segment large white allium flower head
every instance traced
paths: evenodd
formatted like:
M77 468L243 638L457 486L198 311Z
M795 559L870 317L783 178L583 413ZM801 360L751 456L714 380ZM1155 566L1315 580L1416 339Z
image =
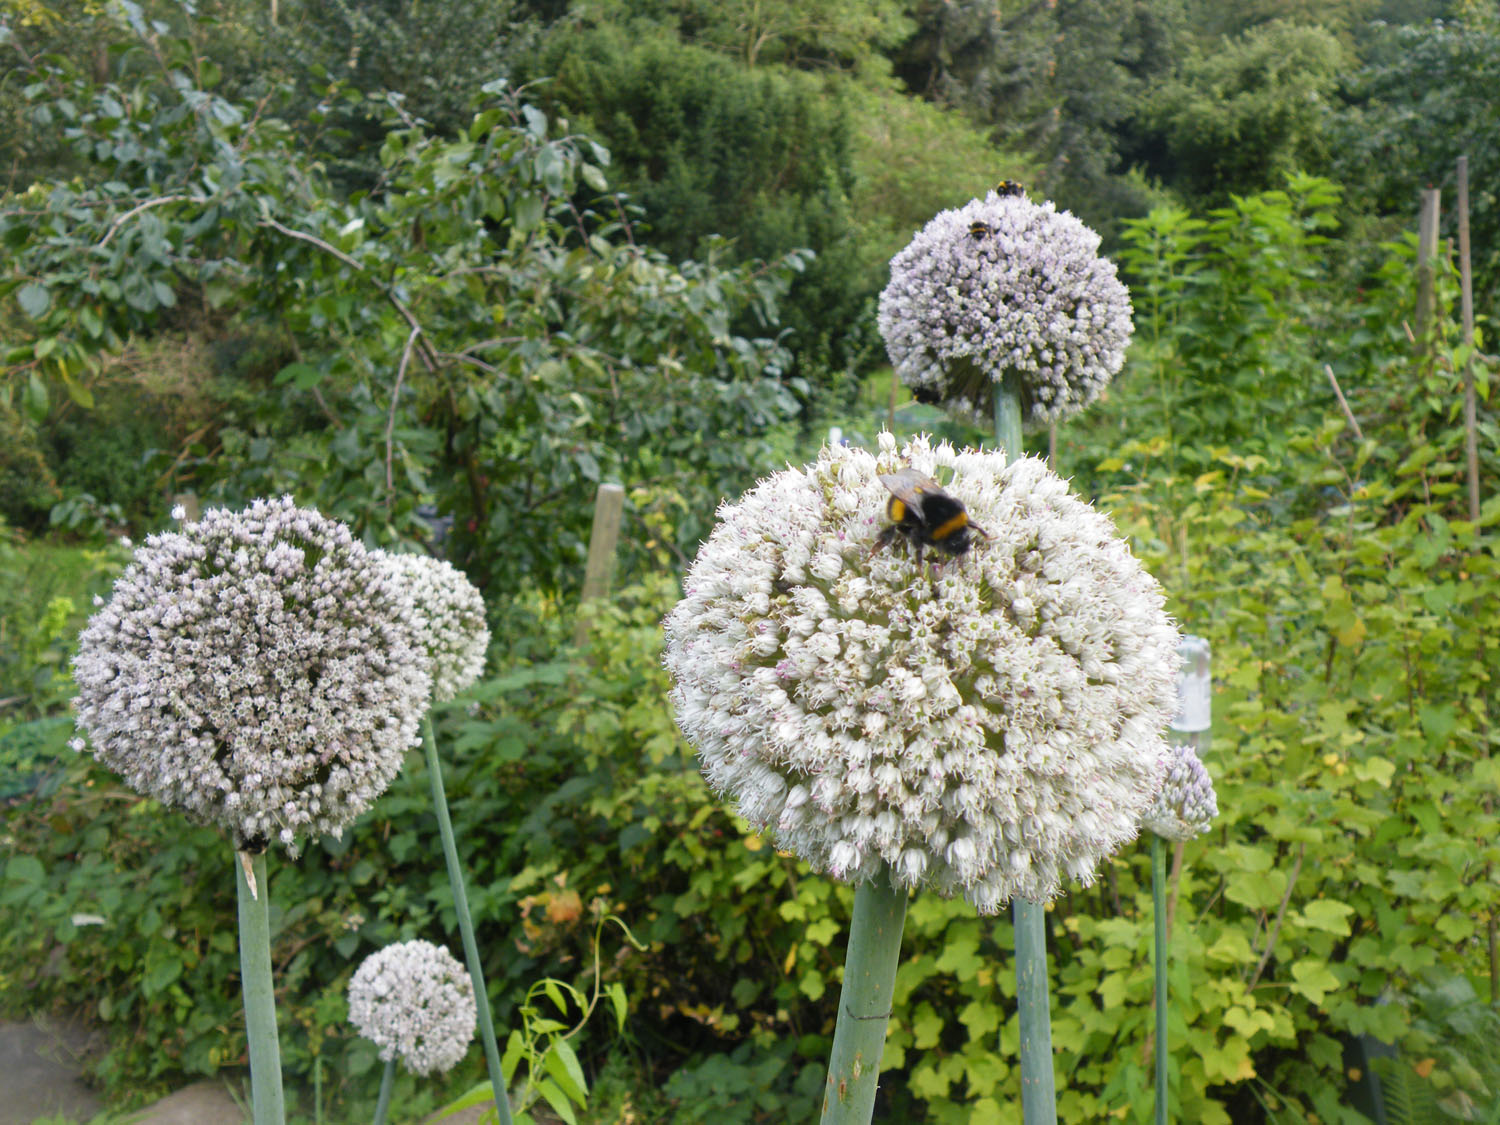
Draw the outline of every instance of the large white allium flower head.
M936 215L891 262L891 279L879 298L878 324L897 375L924 401L941 402L951 410L989 422L997 386L1007 371L1017 376L1025 423L1036 428L1061 419L1091 403L1120 369L1133 328L1129 295L1110 260L1098 256L1100 237L1069 212L1058 212L1052 202L1034 203L1024 194L989 195Z
M296 856L303 837L336 836L385 790L417 735L430 687L427 656L409 644L411 602L393 575L339 523L286 499L256 501L243 511L211 510L195 523L148 538L83 631L74 665L77 719L99 760L139 792L230 831L237 847L257 849L276 839Z
M1099 860L1133 838L1162 778L1169 749L1162 735L1176 708L1177 630L1165 611L1162 592L1102 515L1077 498L1043 462L914 441L898 451L891 435L881 434L879 453L829 446L812 465L775 474L720 510L720 520L685 577L685 596L667 617L665 656L678 723L698 752L706 779L748 819L819 870L849 881L864 880L888 864L897 885L962 895L984 913L995 913L1015 894L1040 903L1057 895L1065 878L1091 882ZM967 554L938 563L930 551L921 567L905 539L874 552L890 496L878 478L909 467L938 479L992 538L977 538Z
M447 949L420 939L388 945L367 957L353 975L348 991L349 1019L359 1034L379 1046L382 1061L398 1058L408 1071L421 1076L448 1071L463 1058L475 1034L477 1014L473 984L467 971Z
M1182 742L1174 746L1162 787L1143 820L1143 827L1167 839L1184 842L1207 832L1218 813L1215 790L1208 772L1192 746Z
M449 563L423 554L399 554L376 552L394 570L413 603L412 627L414 644L425 649L431 660L433 702L448 701L474 683L483 671L490 636L482 596L464 574Z

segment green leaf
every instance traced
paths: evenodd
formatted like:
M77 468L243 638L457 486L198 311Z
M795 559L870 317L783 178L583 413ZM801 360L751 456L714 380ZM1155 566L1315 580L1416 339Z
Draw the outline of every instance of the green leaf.
M147 996L160 992L181 977L183 969L182 961L174 956L156 962L148 968L142 979L142 990Z
M588 1101L588 1084L583 1070L575 1052L566 1039L558 1038L553 1041L544 1060L544 1067L557 1081L560 1088L574 1101L581 1105Z
M576 1125L576 1116L572 1105L567 1097L557 1085L550 1081L544 1079L536 1082L536 1089L558 1115L569 1125Z
M617 1022L617 1029L623 1030L628 1012L628 1007L626 995L623 986L620 982L612 982L606 990L606 994L611 1002Z
M46 878L46 873L41 861L34 856L20 855L11 857L5 868L5 875L8 882L39 884Z
M40 425L47 417L49 409L49 399L46 386L34 369L28 373L26 386L23 392L23 407L28 418L35 424Z
M39 319L49 308L51 300L50 291L44 286L38 283L32 282L22 286L17 295L17 299L23 311L34 320Z
M588 186L601 193L608 190L608 182L601 170L596 165L586 162L582 162L579 169L581 177Z
M544 211L544 200L540 195L528 194L520 197L514 205L514 222L516 229L524 233L532 231L540 224Z
M1322 960L1300 960L1292 964L1291 969L1292 982L1290 986L1291 991L1300 994L1315 1005L1321 1005L1326 995L1340 987L1340 981Z
M278 371L273 380L275 385L283 385L290 382L299 390L307 390L318 385L325 375L321 370L303 362L295 362L287 365Z
M1354 913L1354 908L1340 901L1325 899L1318 899L1306 904L1299 913L1304 926L1344 936L1350 933L1349 917Z
M1389 788L1396 768L1392 762L1377 756L1353 762L1351 771L1359 781L1373 781L1382 788Z

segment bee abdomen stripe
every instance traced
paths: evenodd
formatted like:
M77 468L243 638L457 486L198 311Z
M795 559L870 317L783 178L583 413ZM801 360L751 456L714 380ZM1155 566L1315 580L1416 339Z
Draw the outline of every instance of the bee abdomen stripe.
M931 535L934 540L941 540L946 538L965 527L969 523L967 513L961 510L949 519L932 530Z
M889 518L894 522L899 523L905 518L906 510L906 506L904 502L897 498L893 497L889 500L887 512Z

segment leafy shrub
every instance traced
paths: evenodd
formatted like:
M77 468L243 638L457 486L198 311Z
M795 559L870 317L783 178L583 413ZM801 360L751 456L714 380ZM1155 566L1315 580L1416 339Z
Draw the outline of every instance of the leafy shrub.
M41 525L47 512L62 494L35 429L29 425L6 403L0 401L0 518L18 527L36 530Z

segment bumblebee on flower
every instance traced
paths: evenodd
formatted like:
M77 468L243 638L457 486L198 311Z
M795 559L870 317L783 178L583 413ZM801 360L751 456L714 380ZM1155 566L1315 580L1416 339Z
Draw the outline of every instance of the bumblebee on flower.
M1103 517L1077 498L1042 463L915 441L901 449L883 434L877 455L849 447L826 447L812 466L775 474L729 506L686 577L686 596L667 618L667 655L678 722L697 748L709 783L733 799L742 815L823 872L858 882L888 864L898 885L962 895L988 914L1016 895L1040 902L1058 893L1065 879L1091 880L1098 860L1131 839L1162 778L1168 750L1162 734L1175 705L1176 630L1163 608L1162 593ZM989 535L956 561L932 569L903 549L871 551L887 526L890 491L879 478L908 470L933 478Z

